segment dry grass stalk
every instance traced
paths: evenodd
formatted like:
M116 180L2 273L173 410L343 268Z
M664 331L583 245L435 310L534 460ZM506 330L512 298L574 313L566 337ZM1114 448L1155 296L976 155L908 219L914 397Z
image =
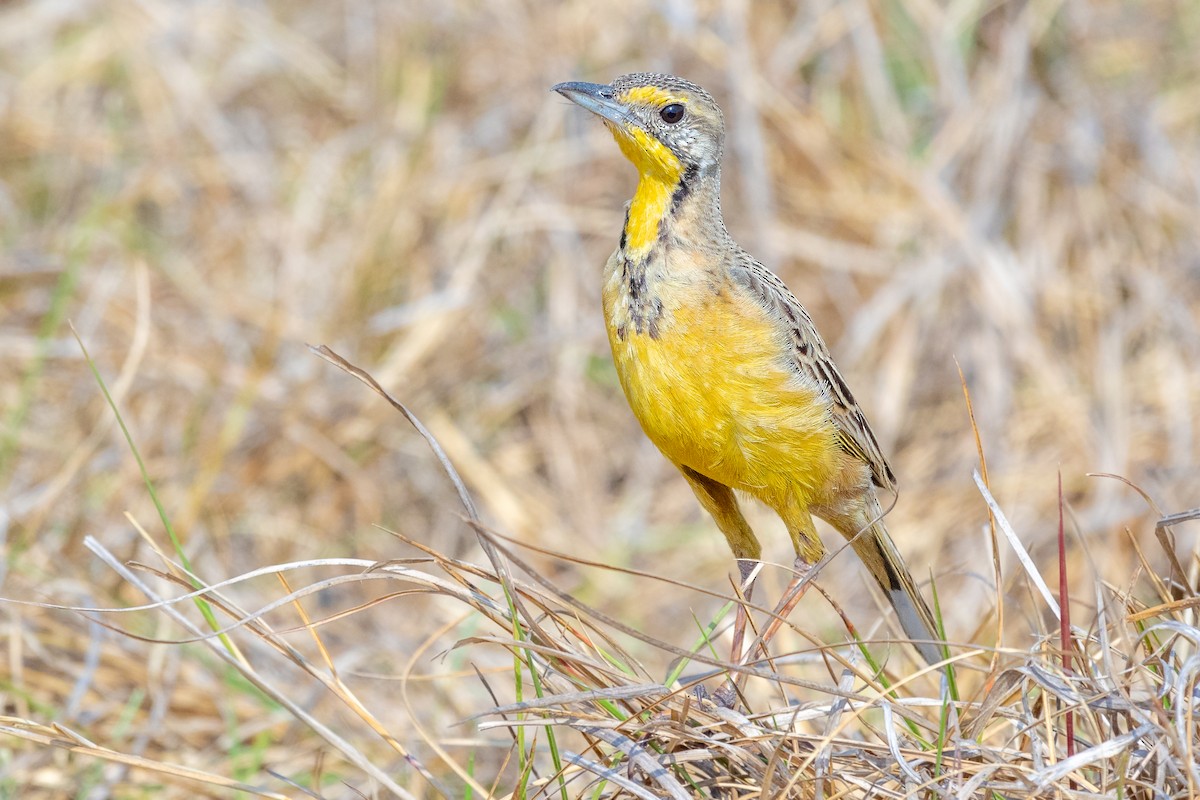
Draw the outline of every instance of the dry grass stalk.
M533 790L580 795L603 774L610 797L722 786L723 795L877 795L1183 797L1195 793L1196 521L1161 512L1198 505L1200 436L1200 9L1191 3L1084 0L994 4L901 2L616 4L605 17L585 5L436 2L260 5L22 1L0 7L0 512L2 618L0 796L230 794L233 781L285 794L478 797ZM957 660L958 701L894 650L881 671L841 641L850 620L878 657L886 635L851 558L834 559L794 616L770 662L756 666L740 713L713 708L686 684L717 669L724 642L699 647L677 686L670 665L719 613L728 556L682 484L644 443L614 383L598 315L597 271L614 242L632 177L610 144L545 91L560 79L597 80L637 68L668 68L706 84L729 112L726 212L735 234L788 280L821 324L900 476L903 492L889 523L918 575L930 564ZM221 645L187 600L87 619L30 601L116 609L191 592L191 580L156 551L166 542L128 447L69 333L69 321L92 353L233 648ZM479 508L474 526L433 454L386 407L306 354L304 341L333 341L422 415ZM1063 473L1074 661L1064 673L1052 604L1031 576L1050 573ZM988 504L969 476L986 452ZM991 508L1015 535L988 542ZM1074 715L1076 755L1066 759L1066 712ZM782 548L767 514L750 520ZM1154 503L1122 484L1097 473L1127 475ZM954 358L974 404L964 410Z

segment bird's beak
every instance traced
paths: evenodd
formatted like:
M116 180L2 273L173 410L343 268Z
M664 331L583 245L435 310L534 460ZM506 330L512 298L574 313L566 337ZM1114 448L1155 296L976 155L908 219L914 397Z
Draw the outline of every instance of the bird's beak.
M614 99L616 93L613 87L608 85L580 82L564 82L553 86L552 90L599 116L605 120L623 127L631 124L633 120L627 107Z

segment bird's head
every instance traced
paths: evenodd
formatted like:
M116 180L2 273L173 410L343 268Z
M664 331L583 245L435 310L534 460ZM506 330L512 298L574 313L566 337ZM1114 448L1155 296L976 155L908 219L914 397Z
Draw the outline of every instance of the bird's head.
M665 74L637 73L619 77L609 85L578 82L559 83L553 90L601 117L612 132L622 151L643 175L672 185L688 175L706 175L718 168L723 148L724 132L722 113L711 95L700 87L686 80Z

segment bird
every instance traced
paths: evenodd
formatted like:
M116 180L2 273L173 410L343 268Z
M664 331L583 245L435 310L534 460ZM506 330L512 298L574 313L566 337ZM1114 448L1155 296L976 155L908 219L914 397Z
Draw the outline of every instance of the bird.
M897 480L859 404L855 400L807 311L779 278L734 241L726 227L720 205L721 163L726 130L722 112L710 93L686 79L662 73L632 73L603 84L570 81L551 88L601 119L639 175L636 190L627 206L619 243L603 270L603 312L614 365L631 410L652 443L678 469L726 539L737 562L746 598L751 592L763 548L741 511L737 493L759 500L777 513L787 528L795 553L796 584L826 553L813 519L822 518L846 538L894 607L902 628L927 663L942 660L935 620L886 528L875 488L895 493ZM734 630L734 661L739 658L744 619L740 616Z

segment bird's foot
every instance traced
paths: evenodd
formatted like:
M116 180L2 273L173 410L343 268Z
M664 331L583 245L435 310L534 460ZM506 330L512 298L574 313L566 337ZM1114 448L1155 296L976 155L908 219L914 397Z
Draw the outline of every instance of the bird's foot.
M712 694L711 700L721 708L733 709L737 707L739 700L739 693L738 688L734 681L730 679Z

